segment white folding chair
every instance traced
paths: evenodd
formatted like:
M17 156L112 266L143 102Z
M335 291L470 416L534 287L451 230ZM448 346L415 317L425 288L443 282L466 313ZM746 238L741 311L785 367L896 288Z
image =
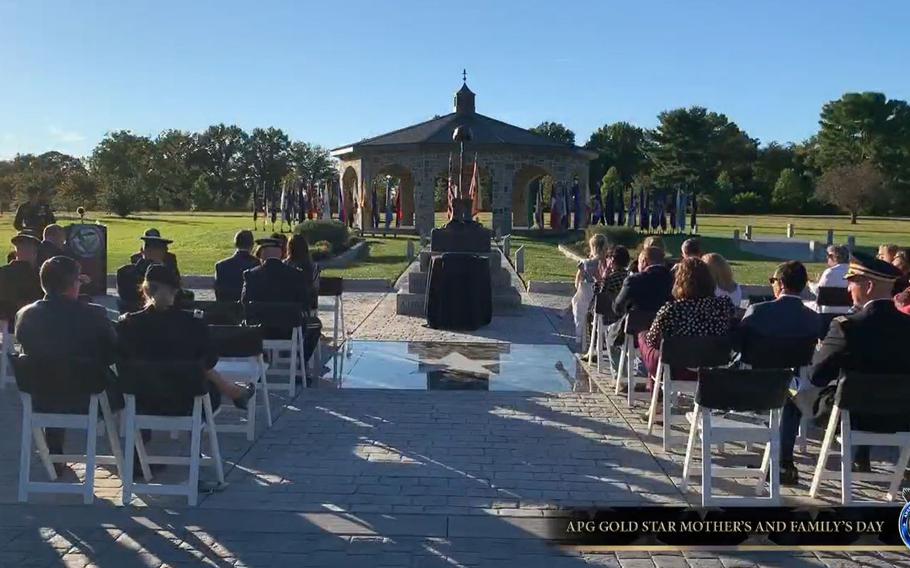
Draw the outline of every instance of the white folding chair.
M198 501L198 487L201 465L214 466L219 483L224 483L224 474L211 400L208 394L196 396L193 401L192 414L188 416L167 416L147 414L137 414L135 395L127 394L125 414L125 465L123 479L122 501L125 506L131 502L134 493L145 494L186 496L189 506L195 506ZM190 435L190 456L149 455L139 430L178 431L188 431ZM189 470L186 483L173 484L153 483L149 464L187 465ZM144 483L133 482L134 465L134 454L138 454ZM208 433L210 456L201 456L201 438L203 431Z
M264 339L263 350L268 358L267 378L287 379L287 391L290 396L296 395L296 384L298 373L305 379L301 382L306 389L305 370L306 363L303 359L303 346L305 318L305 306L297 303L277 302L252 302L244 305L245 315L248 324L259 324L266 328L281 329L291 329L291 336L285 339ZM289 354L286 358L283 353Z
M638 310L632 310L625 316L624 329L624 341L621 351L617 371L614 394L620 395L622 380L625 379L627 388L627 406L631 407L634 398L646 399L647 394L643 392L640 396L636 394L636 387L641 384L647 384L647 377L639 377L635 375L634 361L639 352L635 344L635 339L637 334L650 328L651 323L657 312ZM600 370L600 359L598 359L598 370Z
M219 432L241 432L246 434L249 441L255 440L257 408L257 398L261 399L265 411L268 428L272 426L272 417L270 405L269 385L266 377L268 366L263 357L263 342L261 328L255 327L224 325L210 325L209 330L213 341L218 348L219 358L215 370L225 378L234 381L253 383L256 388L256 396L248 403L245 422L238 424L218 423ZM217 417L220 413L220 408L215 413Z
M714 337L681 336L662 339L658 364L654 379L648 417L648 435L652 433L657 414L658 400L662 393L662 434L664 451L670 451L674 438L685 439L684 436L673 436L673 423L686 424L686 417L672 415L674 403L680 394L694 395L697 385L696 381L672 380L671 367L682 368L700 368L721 366L729 363L732 344L728 337Z
M13 334L8 331L8 322L5 320L0 320L0 342L3 342L0 346L0 388L4 388L11 385L15 385L15 378L12 365L10 361L10 355L15 354L15 338Z
M339 344L339 336L343 342L346 337L343 306L343 278L339 277L330 277L320 276L319 281L318 297L333 297L333 347L338 348ZM317 303L317 317L318 315L318 301Z
M848 372L839 382L834 403L825 433L810 489L810 496L815 498L823 480L840 477L841 483L841 504L848 505L853 504L853 481L887 482L888 486L885 496L886 502L893 502L896 498L910 458L910 421L907 417L907 409L910 402L910 375L891 375ZM899 455L892 472L885 473L867 472L852 472L854 446L887 446L899 448ZM853 429L850 417L862 415L864 420L880 418L892 423L901 430L890 432L878 432ZM840 455L840 471L827 469L827 460L832 453ZM833 449L835 440L839 446L839 452ZM864 500L864 505L877 503Z
M33 410L31 394L20 391L22 406L22 420L18 496L19 502L27 502L29 493L72 494L82 494L84 504L93 503L95 470L96 464L115 464L119 475L123 475L123 458L116 426L106 393L90 395L88 409L85 414L46 413ZM84 454L50 454L43 428L59 428L71 430L84 430L86 434L86 450ZM85 463L84 482L58 483L54 463ZM30 471L33 441L51 482L31 481ZM101 418L113 455L97 455L96 451L98 416L99 407L101 411Z
M721 368L700 369L694 410L686 415L690 425L680 489L685 491L692 476L700 474L702 479L702 506L737 506L778 505L780 501L779 464L780 426L780 411L786 399L791 374L785 370L748 370ZM733 441L766 444L760 468L713 466L711 447ZM720 477L735 478L758 478L755 495L718 496L713 493L713 480ZM730 410L746 413L768 413L766 421L756 414L738 419L711 415L716 410ZM764 487L764 476L770 467L770 478L767 497L758 497ZM701 441L701 464L694 465L696 441Z

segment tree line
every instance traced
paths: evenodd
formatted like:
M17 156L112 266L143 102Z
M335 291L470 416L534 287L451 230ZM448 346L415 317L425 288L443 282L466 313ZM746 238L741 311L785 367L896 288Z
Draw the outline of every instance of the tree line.
M608 123L594 132L584 146L599 155L591 164L591 179L603 183L604 194L611 189L615 195L625 195L626 205L633 190L663 193L680 189L696 194L701 211L752 214L775 212L793 214L830 213L839 209L848 212L854 221L858 214L910 215L910 107L905 100L888 99L882 92L849 93L822 106L818 132L804 142L784 144L773 142L763 146L725 115L696 106L665 111L658 115L658 126L649 130L624 122ZM575 144L575 133L559 123L545 122L531 130L566 143Z
M7 210L42 193L51 199L57 210L73 210L80 205L88 209L101 209L123 216L138 210L234 210L251 208L254 191L262 194L279 188L288 175L312 184L334 176L334 168L327 150L317 145L293 140L279 128L255 128L249 133L235 125L216 124L199 133L168 129L153 138L122 130L108 133L87 158L81 159L54 151L38 155L21 154L9 161L0 161L0 209Z

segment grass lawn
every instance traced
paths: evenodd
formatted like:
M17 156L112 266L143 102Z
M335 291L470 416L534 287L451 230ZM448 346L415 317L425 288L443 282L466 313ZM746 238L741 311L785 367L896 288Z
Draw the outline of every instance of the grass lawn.
M847 235L854 235L860 248L871 249L884 241L910 247L910 219L860 218L858 225L850 225L847 216L810 217L701 215L699 219L699 231L703 237L706 250L721 253L733 263L738 281L749 284L762 284L779 261L745 253L735 248L731 239L733 230L737 228L742 232L746 224L752 224L756 236L785 236L787 223L794 223L797 238L824 240L827 228L834 228L836 242L845 242ZM164 236L175 241L170 248L177 256L183 274L211 274L216 261L231 254L233 234L242 228L252 229L250 215L243 213L154 213L148 212L122 219L118 217L89 213L86 218L93 222L97 220L107 226L109 239L108 268L112 273L140 248L139 236L149 227L157 227ZM417 237L369 237L370 253L368 257L345 269L329 269L327 273L348 278L381 278L395 280L407 266L406 252L407 242ZM561 239L545 234L541 236L513 237L513 250L524 245L526 252L526 280L573 280L575 265L556 248ZM10 214L0 218L0 242L8 242L14 231ZM669 251L678 251L683 236L666 236ZM491 226L491 213L480 213L479 219L486 226ZM825 267L820 264L809 265L810 273L817 275ZM446 213L436 213L437 227L445 223ZM60 216L61 225L77 221L75 217ZM267 236L271 231L255 231L257 237Z

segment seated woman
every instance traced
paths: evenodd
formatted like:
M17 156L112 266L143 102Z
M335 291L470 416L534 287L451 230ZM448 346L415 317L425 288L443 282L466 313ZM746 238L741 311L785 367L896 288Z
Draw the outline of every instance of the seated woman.
M311 282L311 300L308 305L314 310L309 317L304 340L304 356L307 361L315 349L321 335L321 321L314 315L318 305L319 282L320 270L317 264L312 261L306 238L302 235L295 234L288 242L286 255L284 261L286 265L296 268L305 274L307 282Z
M176 308L174 304L179 285L175 272L165 265L153 264L147 270L140 289L145 299L144 310L123 315L117 325L119 357L129 360L162 361L184 361L197 360L203 363L206 379L217 392L231 399L236 407L246 409L249 401L256 389L253 384L239 385L224 378L214 370L219 357L210 339L208 328L201 319L196 319L191 313ZM169 409L160 409L166 413Z
M910 253L906 250L899 250L894 256L892 264L894 266L900 271L901 275L896 282L894 286L894 293L897 294L902 292L910 286Z
M589 259L579 262L575 280L576 291L571 301L573 315L576 333L576 340L580 345L583 340L594 295L595 285L601 281L606 264L606 237L602 234L594 234L589 241Z
M707 264L715 282L715 296L725 296L729 297L734 307L739 307L743 298L742 288L735 282L732 270L728 262L722 255L715 253L704 254L702 260Z
M661 342L664 338L679 336L724 336L730 333L734 307L728 296L716 296L714 279L706 263L699 259L693 257L684 259L677 265L672 292L673 300L660 308L649 330L640 334L638 340L642 360L650 376L655 376L657 369ZM686 369L672 369L673 380L693 380L698 378L693 371Z

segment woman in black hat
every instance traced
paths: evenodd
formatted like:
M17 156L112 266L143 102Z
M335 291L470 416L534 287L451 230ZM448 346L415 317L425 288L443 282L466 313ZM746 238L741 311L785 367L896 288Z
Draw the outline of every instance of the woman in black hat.
M119 351L125 359L164 361L182 361L195 360L202 361L207 380L223 395L231 399L238 408L245 409L255 390L254 384L239 385L222 377L214 368L219 358L210 337L206 324L189 312L178 309L174 304L179 287L178 277L170 267L160 264L153 264L147 268L141 291L145 299L145 308L140 311L124 315L117 325Z

